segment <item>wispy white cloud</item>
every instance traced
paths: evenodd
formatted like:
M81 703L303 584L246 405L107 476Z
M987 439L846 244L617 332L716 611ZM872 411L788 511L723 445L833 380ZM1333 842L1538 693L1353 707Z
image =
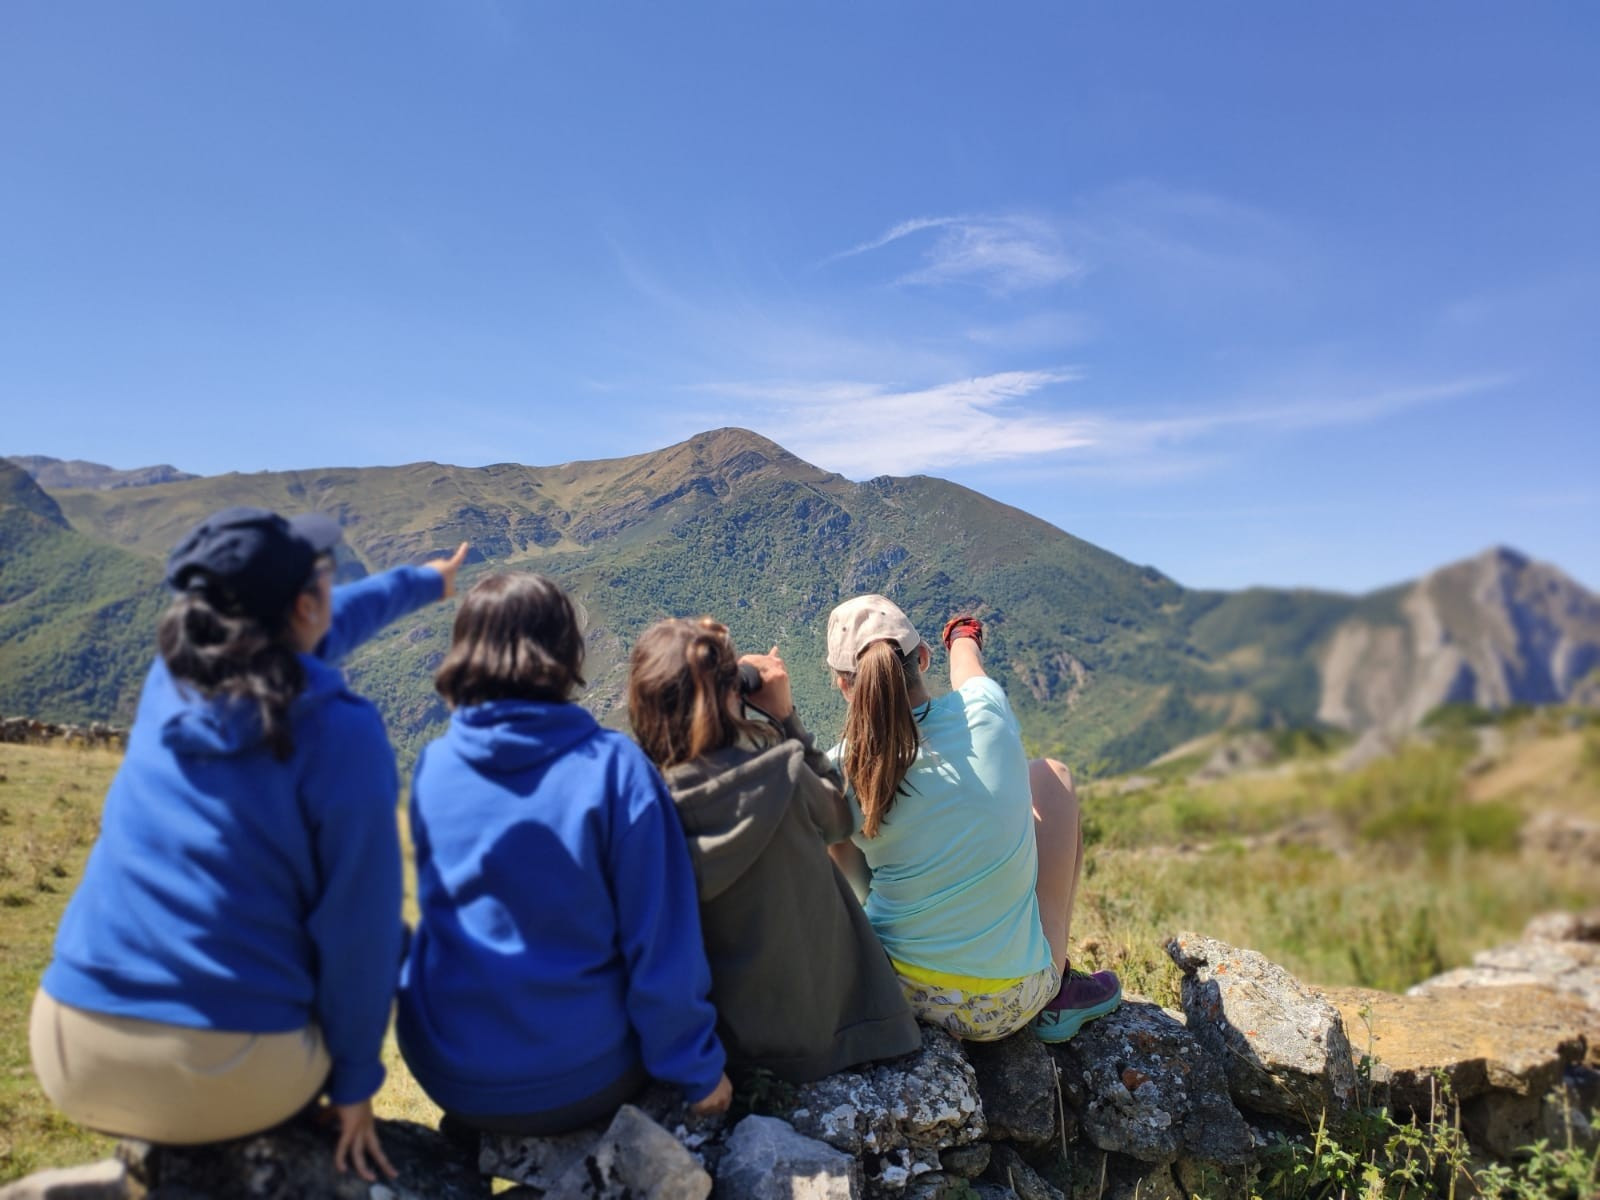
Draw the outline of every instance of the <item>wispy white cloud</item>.
M1226 402L1181 413L1131 416L1050 403L1049 389L1083 378L1075 369L1007 371L915 389L858 381L723 382L693 388L700 394L741 401L739 415L724 409L698 415L709 424L733 421L757 427L803 457L854 478L973 468L1005 462L1008 473L1070 469L1075 475L1133 484L1159 483L1213 471L1236 460L1247 437L1289 436L1319 429L1376 423L1417 407L1477 395L1505 384L1507 376L1473 376L1425 384L1281 394L1269 402Z
M923 286L969 284L996 295L1014 295L1077 280L1093 269L1133 281L1171 302L1190 296L1202 303L1215 301L1217 290L1254 292L1281 290L1303 276L1310 253L1305 237L1270 212L1212 193L1174 188L1146 180L1134 180L1078 197L1071 205L1055 213L988 213L913 217L823 260L824 265L875 253L911 238L921 245L921 263L908 270L898 266L895 284Z
M1359 371L1344 348L1302 348L1294 363L1268 359L1254 344L1231 360L1201 359L1162 395L1145 362L1125 368L1127 334L1094 364L1096 386L1061 387L1082 380L1083 371L1045 364L1080 355L1117 327L1146 291L1184 290L1197 308L1230 300L1223 342L1246 315L1280 303L1291 264L1303 260L1303 239L1271 214L1212 195L1137 184L1084 197L1064 215L921 215L904 220L826 260L871 259L878 277L907 285L962 284L991 294L930 297L892 307L855 295L860 279L826 279L821 295L785 295L779 303L753 303L744 289L702 300L668 285L618 250L619 265L632 286L672 326L676 378L731 382L679 385L678 392L707 402L665 417L682 430L731 423L753 426L820 465L856 477L931 471L967 475L982 467L1011 475L1062 472L1128 485L1153 485L1241 468L1272 439L1301 438L1318 430L1378 423L1423 406L1450 402L1504 386L1507 375L1419 375L1420 370ZM1073 280L1087 269L1079 252L1094 259L1096 280L1112 283L1099 306L1087 287L1068 304L1046 285ZM1187 311L1175 316L1186 354L1205 352Z
M912 389L849 381L712 384L696 390L760 406L761 420L749 420L796 453L825 467L858 478L887 474L913 474L951 465L1000 461L1063 451L1091 443L1082 422L1016 403L1055 385L1073 382L1079 375L1069 368L1044 371L1011 371Z
M1001 295L1047 287L1074 279L1083 273L1086 265L1067 248L1061 227L1050 219L1026 215L920 217L901 222L878 236L825 259L828 263L871 253L918 234L934 231L922 253L921 265L896 277L897 284L917 286L968 284Z
M1228 430L1253 429L1277 434L1373 423L1422 406L1468 397L1501 388L1514 378L1504 373L1466 376L1426 384L1381 385L1367 388L1335 387L1324 384L1307 387L1286 386L1265 400L1230 403L1185 413L1114 422L1121 443L1132 449L1144 449L1164 443L1186 442Z
M824 260L824 264L870 252L915 233L934 228L942 228L966 220L960 217L920 217L900 222L879 236L832 255Z

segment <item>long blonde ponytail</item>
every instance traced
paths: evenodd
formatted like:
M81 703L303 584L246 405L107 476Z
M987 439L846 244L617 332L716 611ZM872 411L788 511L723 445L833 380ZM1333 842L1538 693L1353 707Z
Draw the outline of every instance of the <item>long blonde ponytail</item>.
M915 651L902 657L893 642L885 640L872 643L857 658L844 734L843 773L853 789L864 815L863 832L868 838L876 837L882 821L890 812L899 789L917 754L920 737L910 701L909 675L913 680L920 674Z

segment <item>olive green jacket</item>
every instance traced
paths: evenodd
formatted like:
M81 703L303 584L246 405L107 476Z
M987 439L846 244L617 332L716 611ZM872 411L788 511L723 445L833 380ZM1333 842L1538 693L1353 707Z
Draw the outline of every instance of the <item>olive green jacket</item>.
M900 1056L919 1048L920 1034L887 957L852 892L826 853L827 844L849 838L854 816L843 796L838 776L794 714L781 725L782 739L769 747L735 746L667 770L666 779L682 821L698 882L702 928L713 980L711 997L719 1016L718 1029L733 1069L764 1068L790 1083L809 1081L870 1060Z

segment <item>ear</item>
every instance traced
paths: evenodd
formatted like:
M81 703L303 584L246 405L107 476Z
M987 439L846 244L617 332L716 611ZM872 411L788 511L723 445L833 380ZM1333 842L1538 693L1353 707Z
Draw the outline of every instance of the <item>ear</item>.
M314 625L321 605L321 596L314 590L304 590L296 594L291 613L291 624Z
M923 641L919 643L918 652L918 662L919 670L926 673L931 665L931 654L927 642Z
M316 590L297 592L290 610L287 626L292 643L296 648L309 652L313 650L321 635L321 625L320 620L322 599Z
M845 677L839 674L835 673L833 677L836 686L841 694L847 702L850 700L852 685Z

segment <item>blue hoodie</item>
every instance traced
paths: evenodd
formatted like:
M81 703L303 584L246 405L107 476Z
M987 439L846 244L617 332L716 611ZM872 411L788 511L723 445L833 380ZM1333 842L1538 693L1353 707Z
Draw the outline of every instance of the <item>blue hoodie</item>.
M333 625L315 655L301 655L307 685L291 707L294 754L280 763L263 743L255 706L225 699L208 700L177 684L159 659L147 676L125 759L106 797L98 841L61 923L42 988L58 1002L89 1011L197 1028L260 1033L290 1032L317 1023L334 1062L327 1093L334 1104L354 1103L375 1093L385 1075L379 1057L402 946L400 859L395 814L397 783L392 750L376 708L349 690L332 662L400 616L440 597L443 578L428 568L402 567L333 591Z
M396 1029L407 1064L429 1095L447 1110L472 1117L546 1112L589 1097L640 1066L696 1102L716 1088L725 1058L716 1034L692 868L676 813L656 769L627 737L602 728L577 704L506 700L458 709L446 734L425 748L416 769L409 808L418 874L419 923L401 974Z

